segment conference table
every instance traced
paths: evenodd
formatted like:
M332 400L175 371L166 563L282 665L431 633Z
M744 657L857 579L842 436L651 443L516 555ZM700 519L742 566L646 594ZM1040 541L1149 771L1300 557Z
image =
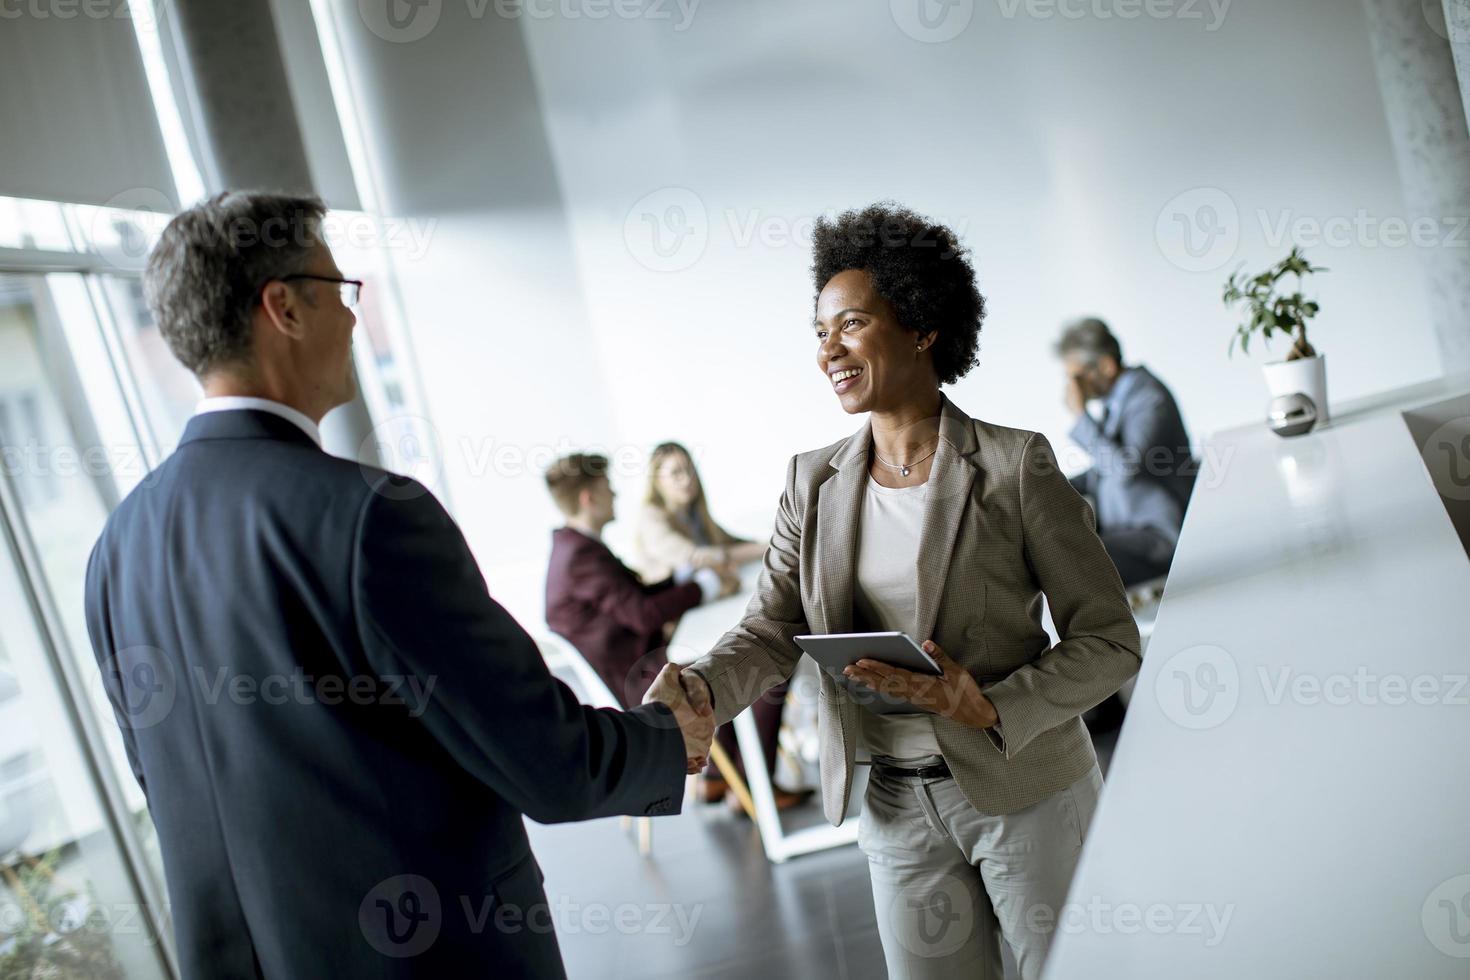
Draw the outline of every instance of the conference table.
M796 855L857 843L858 818L852 812L840 827L834 827L824 820L818 824L788 830L776 806L771 773L767 768L754 718L749 709L736 716L733 723L763 849L771 862L780 863ZM730 596L707 603L686 612L680 620L669 646L669 660L686 665L708 652L730 628L740 620L752 596L761 568L761 562L753 562L741 568L741 589ZM804 698L808 704L815 704L818 679L810 659L804 657L788 687L798 700ZM861 801L860 786L855 788L854 799Z
M1459 376L1334 407L1332 423L1300 437L1280 438L1258 423L1210 438L1163 600L1067 903L1058 916L1046 978L1400 977L1426 980L1470 977L1470 643L1466 643L1470 592L1470 376Z

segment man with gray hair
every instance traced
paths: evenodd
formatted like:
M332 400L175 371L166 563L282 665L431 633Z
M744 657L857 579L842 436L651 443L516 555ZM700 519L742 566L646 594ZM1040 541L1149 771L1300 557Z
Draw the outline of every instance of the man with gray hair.
M1068 374L1064 401L1077 419L1069 435L1092 456L1093 467L1072 479L1073 487L1094 499L1099 534L1126 587L1166 575L1171 563L1194 480L1195 468L1185 428L1174 397L1166 386L1142 365L1124 366L1120 343L1101 319L1085 318L1068 325L1055 348ZM1104 403L1100 420L1087 412L1087 401L1097 399Z
M532 639L492 598L454 521L422 484L322 452L317 427L324 413L354 397L351 342L360 282L343 277L320 233L325 206L313 198L226 192L175 217L150 257L145 282L149 304L172 353L199 377L205 396L175 452L116 508L93 551L86 579L86 615L91 640L135 776L145 791L161 845L181 969L184 977L564 976L551 913L523 823L678 812L686 774L703 764L714 729L709 710L690 707L673 673L655 679L660 703L622 712L587 708L550 675Z

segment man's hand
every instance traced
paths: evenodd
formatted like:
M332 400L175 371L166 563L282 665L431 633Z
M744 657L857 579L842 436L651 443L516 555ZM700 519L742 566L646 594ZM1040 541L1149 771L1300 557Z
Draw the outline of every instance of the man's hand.
M1080 416L1086 409L1086 395L1083 389L1080 378L1076 375L1069 375L1064 392L1064 398L1068 409L1074 416Z
M677 665L670 663L663 668L644 696L644 704L657 701L665 704L671 709L683 735L686 749L686 773L693 774L704 768L715 728L714 717L706 689L702 702L685 694L687 681Z
M998 723L998 715L992 703L981 691L975 679L931 640L924 643L923 648L943 670L942 676L920 674L873 660L863 659L843 670L845 675L881 693L913 704L924 709L978 729L990 728Z

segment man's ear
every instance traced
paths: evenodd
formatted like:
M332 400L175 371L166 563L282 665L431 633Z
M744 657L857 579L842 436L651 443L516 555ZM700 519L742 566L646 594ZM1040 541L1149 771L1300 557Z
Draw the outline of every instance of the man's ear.
M286 283L277 280L269 282L262 290L260 304L270 326L289 337L296 339L304 335L304 326L300 313L302 302L300 298Z

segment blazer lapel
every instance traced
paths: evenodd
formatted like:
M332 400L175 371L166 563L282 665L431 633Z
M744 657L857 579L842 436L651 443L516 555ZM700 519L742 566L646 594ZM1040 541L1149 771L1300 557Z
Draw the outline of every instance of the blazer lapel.
M866 422L829 461L835 472L818 488L817 513L817 539L820 558L817 564L817 599L823 616L822 633L851 633L853 626L853 585L856 572L857 531L861 516L861 505L869 466L870 422Z
M941 409L939 440L930 474L924 521L921 531L916 573L916 642L922 643L931 638L958 533L964 517L978 471L973 458L977 445L973 421L945 397Z

